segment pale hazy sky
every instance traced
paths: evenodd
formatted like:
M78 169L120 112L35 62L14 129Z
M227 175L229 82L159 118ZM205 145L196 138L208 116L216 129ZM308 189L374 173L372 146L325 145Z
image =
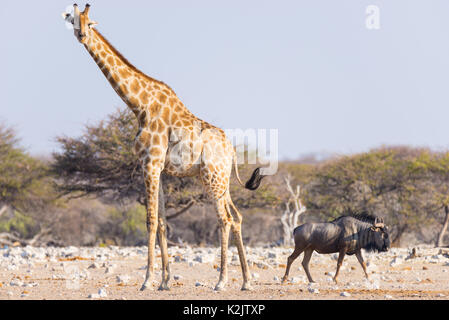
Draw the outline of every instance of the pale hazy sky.
M169 84L193 113L203 119L222 128L279 128L279 153L282 158L295 158L302 154L324 151L342 153L360 152L385 144L391 145L404 144L449 149L449 1L374 0L280 1L188 1L131 1L91 0L90 18L99 22L98 29L130 62L147 74ZM58 149L53 137L59 135L77 136L81 134L86 123L94 124L124 104L115 93L86 51L65 26L60 14L74 1L1 1L0 12L1 48L0 53L0 121L16 128L22 140L22 145L33 154L48 154ZM380 10L380 30L368 30L365 25L367 5L377 5Z

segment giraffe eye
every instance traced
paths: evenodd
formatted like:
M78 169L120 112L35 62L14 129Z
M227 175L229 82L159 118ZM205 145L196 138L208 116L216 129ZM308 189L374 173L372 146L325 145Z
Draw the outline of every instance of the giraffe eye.
M97 22L92 22L88 23L88 28L90 29L98 24Z

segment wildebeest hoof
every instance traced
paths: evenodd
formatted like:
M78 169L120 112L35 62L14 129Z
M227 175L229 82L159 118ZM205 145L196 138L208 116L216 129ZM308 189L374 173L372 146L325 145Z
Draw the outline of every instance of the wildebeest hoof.
M169 291L170 289L166 283L162 284L161 284L158 289L160 291Z

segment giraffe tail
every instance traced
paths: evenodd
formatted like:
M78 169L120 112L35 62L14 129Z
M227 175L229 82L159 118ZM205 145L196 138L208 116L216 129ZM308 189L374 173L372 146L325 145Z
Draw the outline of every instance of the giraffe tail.
M266 176L260 174L260 168L256 168L248 181L244 185L239 176L237 161L236 155L235 152L233 158L234 164L234 168L237 180L238 180L239 184L247 189L251 190L255 190L260 186L261 180Z

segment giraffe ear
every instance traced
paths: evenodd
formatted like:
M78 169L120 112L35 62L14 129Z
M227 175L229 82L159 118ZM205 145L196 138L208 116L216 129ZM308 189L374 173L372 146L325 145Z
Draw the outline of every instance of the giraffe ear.
M98 23L94 21L92 21L88 23L88 26L90 29L96 26L97 24L98 26Z
M74 19L71 15L70 13L64 12L63 11L62 16L65 21L73 24L74 20Z

